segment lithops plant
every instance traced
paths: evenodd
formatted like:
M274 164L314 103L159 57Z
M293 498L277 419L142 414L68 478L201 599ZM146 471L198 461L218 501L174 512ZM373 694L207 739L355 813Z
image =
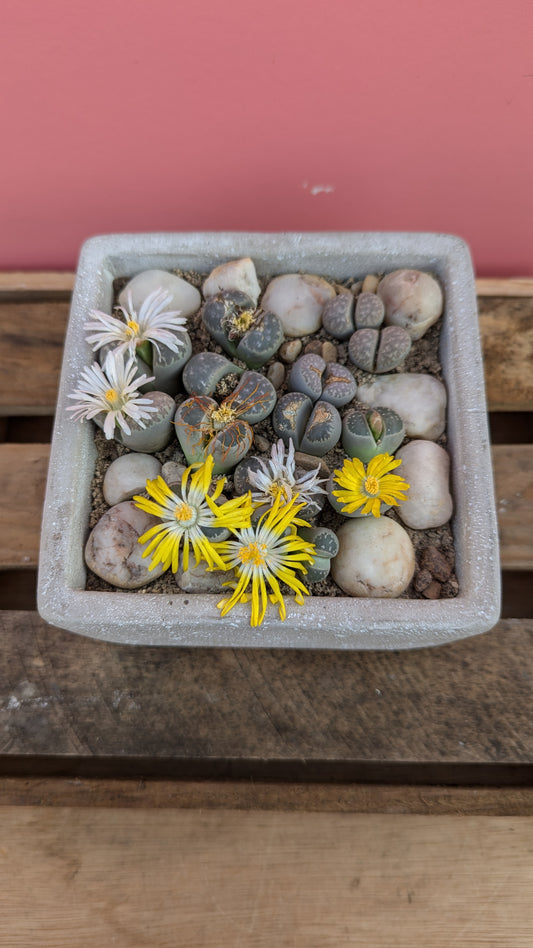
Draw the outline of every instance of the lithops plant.
M392 455L401 444L405 436L405 428L404 423L400 416L391 409L381 407L377 409L366 410L362 408L349 409L345 414L342 421L342 444L347 455L351 458L357 457L365 464L379 454L388 453Z
M177 436L183 452L189 463L204 461L210 454L213 458L215 474L224 473L230 470L248 453L253 441L252 425L268 417L276 402L276 393L270 382L261 374L245 370L236 389L220 404L214 399L207 396L194 396L184 401L177 409L174 420Z
M346 340L352 335L355 329L354 318L354 298L351 293L340 293L332 299L328 300L323 308L322 317L322 324L324 328L330 335L339 340Z
M256 308L254 301L246 294L238 290L223 291L208 299L204 307L202 316L204 324L213 338L232 356L241 360L251 368L258 368L265 364L278 350L284 339L283 329L279 318L273 313Z
M321 399L339 407L347 404L356 396L357 386L355 380L351 372L342 365L331 362L327 363L320 355L309 353L300 357L293 365L290 372L288 386L291 391L302 392L314 401Z
M225 379L231 379L234 389L238 379L242 374L244 370L220 354L208 351L204 351L194 355L185 366L182 379L184 388L189 395L212 395L221 381Z
M406 330L399 326L388 326L383 329L365 328L358 329L351 337L348 344L349 357L352 363L364 371L379 374L390 372L404 361L411 348L411 338Z
M311 563L306 565L306 582L316 583L326 579L329 574L332 560L337 554L339 550L339 542L334 531L325 527L310 527L299 527L298 533L302 538L315 546L315 552Z
M378 328L382 325L385 315L385 306L381 298L374 293L364 291L359 294L355 307L355 328L359 329L366 328Z
M259 457L249 456L239 463L234 472L234 484L237 495L252 491L252 499L258 506L253 519L258 519L275 501L279 495L284 503L288 503L293 497L298 496L299 503L305 503L300 515L307 520L317 515L323 507L325 499L325 489L321 486L325 479L320 477L320 465L308 471L298 467L295 460L294 444L290 438L287 453L282 438L271 447L271 457L266 461Z
M291 437L296 449L317 457L322 457L338 443L341 434L342 426L341 418L335 406L322 400L317 401L314 406L312 401L307 395L297 392L291 392L280 398L277 403L272 416L272 424L275 432L288 445Z
M387 324L399 326L405 329L413 341L420 339L431 325L437 321L443 312L443 295L441 287L437 280L430 274L416 270L401 269L387 274L378 285L377 292L385 306L386 313L385 320Z

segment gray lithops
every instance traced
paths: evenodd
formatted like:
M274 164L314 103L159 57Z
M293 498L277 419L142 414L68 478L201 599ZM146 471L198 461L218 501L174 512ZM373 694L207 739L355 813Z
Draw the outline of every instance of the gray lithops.
M342 426L341 416L333 405L321 400L314 405L309 397L300 392L291 392L279 399L272 415L272 424L275 431L287 446L291 437L296 448L317 457L322 457L337 444L341 434Z
M325 527L309 527L299 527L298 533L302 538L314 544L316 551L310 564L306 564L306 570L305 581L311 583L319 582L327 578L330 571L331 561L337 554L339 550L339 542L334 531Z
M175 409L175 400L165 393L156 391L150 393L150 401L157 409L142 426L132 419L129 424L131 432L129 435L118 427L115 431L114 437L132 451L149 454L164 449L170 443L174 436L173 418Z
M360 328L351 337L348 344L349 358L357 367L367 372L380 374L390 372L404 361L411 348L411 338L405 329L398 326L387 326L380 330L372 328Z
M240 291L219 292L219 294L207 300L202 315L204 324L214 339L231 355L242 360L251 368L261 367L276 353L284 339L283 329L280 320L274 313L257 309L252 299Z
M215 391L219 382L227 376L233 374L242 375L243 369L228 360L225 356L209 351L205 351L196 354L189 360L184 369L182 378L184 389L191 395L212 395Z
M421 271L404 269L394 271L386 275L379 284L377 292L384 303L386 312L385 323L397 325L405 329L413 341L420 339L431 325L435 323L443 312L443 295L441 287L437 280L431 275Z
M290 390L302 392L314 401L321 399L339 407L347 404L356 396L357 386L351 372L342 365L335 363L326 363L322 357L312 353L304 355L294 363L290 372L288 386Z
M179 389L179 382L182 371L192 356L192 344L188 333L184 332L176 338L180 348L175 352L165 345L160 343L158 350L153 347L153 363L151 369L154 379L154 385L157 390L165 392L170 395L175 396Z
M392 455L401 444L405 436L405 424L396 412L388 408L381 408L369 410L354 408L347 411L344 416L342 423L342 444L347 455L351 458L358 457L365 465L373 458L379 454L388 453Z
M355 309L355 327L358 329L367 328L371 328L375 329L381 326L385 317L385 306L381 298L374 293L368 292L361 292L357 299Z
M332 336L337 339L342 340L348 339L355 329L354 318L354 299L352 294L342 293L327 301L322 312L322 324L325 330Z

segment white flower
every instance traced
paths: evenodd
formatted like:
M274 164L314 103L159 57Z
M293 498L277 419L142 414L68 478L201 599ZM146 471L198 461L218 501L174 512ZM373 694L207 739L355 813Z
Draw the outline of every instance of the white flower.
M273 505L277 497L281 495L281 504L288 503L297 493L301 503L313 503L313 495L327 493L320 485L326 478L319 478L320 466L297 479L295 475L294 446L291 438L286 459L283 440L279 439L277 444L273 445L271 451L271 459L267 462L258 458L262 471L249 471L248 477L251 483L257 490L252 493L252 500L257 503Z
M81 400L76 404L68 407L67 411L73 411L75 420L91 419L101 413L105 413L104 432L107 439L112 439L115 427L119 427L127 434L132 433L125 416L127 416L144 428L144 420L150 419L150 414L157 411L151 399L140 397L137 391L140 387L154 379L143 374L135 379L137 368L134 359L130 359L125 366L123 353L113 351L107 354L103 369L95 361L90 367L83 370L78 389L67 397Z
M136 347L145 342L152 343L159 353L158 343L162 343L175 352L179 352L180 344L176 336L177 332L185 332L186 319L180 315L180 311L174 311L166 309L172 299L172 295L159 288L146 297L137 315L133 307L131 291L128 295L128 307L116 307L123 315L123 320L96 310L91 311L92 320L86 323L85 330L98 330L92 335L87 337L94 351L110 343L118 343L114 351L123 351L128 348L131 355L135 354Z

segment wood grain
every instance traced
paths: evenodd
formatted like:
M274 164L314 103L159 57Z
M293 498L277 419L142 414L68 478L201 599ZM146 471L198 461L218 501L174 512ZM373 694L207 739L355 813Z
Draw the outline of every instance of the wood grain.
M477 295L485 297L533 297L533 277L519 277L497 278L488 277L490 278L477 278L475 282Z
M442 817L308 813L165 811L10 808L3 810L0 874L0 945L15 948L38 944L40 948L95 948L108 944L121 948L190 946L194 948L342 948L497 948L530 948L533 925L533 819L525 817Z
M0 498L0 568L35 567L38 561L40 528L50 446L43 445L6 443L0 445L0 480L2 487ZM496 445L492 448L501 550L501 562L504 569L533 569L533 445ZM25 504L20 504L20 481L24 482Z
M0 806L54 806L144 809L217 809L299 811L313 812L415 814L436 815L533 816L533 787L476 787L334 783L297 783L233 780L141 780L58 778L0 778Z
M70 296L74 286L75 278L75 273L68 271L5 271L0 273L0 299L16 298L25 299L37 297L41 299L52 296L56 298L65 298Z
M65 332L69 309L69 301L53 300L47 302L19 301L2 302L0 297L0 336L2 343L0 350L0 415L43 414L52 414L55 409Z
M78 637L47 625L34 613L1 613L2 663L0 667L0 753L4 775L142 776L303 780L358 780L380 782L523 784L532 783L533 737L530 721L533 702L533 620L504 620L490 633L442 647L405 652L343 653L318 651L182 649L119 646Z
M488 403L490 411L533 411L533 373L531 369L533 362L533 296L522 299L503 298L479 298L479 306L482 346Z
M0 495L0 568L35 567L38 563L41 518L45 492L49 453L50 449L49 445L5 443L0 445L0 481L2 488Z

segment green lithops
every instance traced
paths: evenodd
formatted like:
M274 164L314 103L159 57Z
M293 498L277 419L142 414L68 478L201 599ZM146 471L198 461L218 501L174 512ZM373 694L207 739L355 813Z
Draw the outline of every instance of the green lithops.
M371 410L357 409L349 409L344 416L342 423L342 444L347 455L351 458L357 457L365 464L379 454L388 453L392 455L401 444L405 436L405 429L404 422L396 412L390 408L381 408Z
M404 361L411 348L411 338L405 329L399 326L387 326L381 330L369 327L358 329L351 337L348 344L348 351L351 362L364 371L379 374L390 372Z
M213 338L232 356L241 360L251 368L258 368L265 364L277 351L284 339L283 329L279 318L273 313L257 309L253 300L240 290L222 292L206 301L202 316L204 324Z
M336 556L339 550L339 542L334 531L325 527L300 527L297 532L302 538L314 544L316 552L311 563L306 565L306 574L305 578L306 582L313 583L319 582L327 578L330 571L331 560Z
M224 378L230 375L242 375L243 369L239 367L222 355L208 351L204 351L193 356L186 365L183 372L183 386L189 395L212 395L215 391L219 382Z

